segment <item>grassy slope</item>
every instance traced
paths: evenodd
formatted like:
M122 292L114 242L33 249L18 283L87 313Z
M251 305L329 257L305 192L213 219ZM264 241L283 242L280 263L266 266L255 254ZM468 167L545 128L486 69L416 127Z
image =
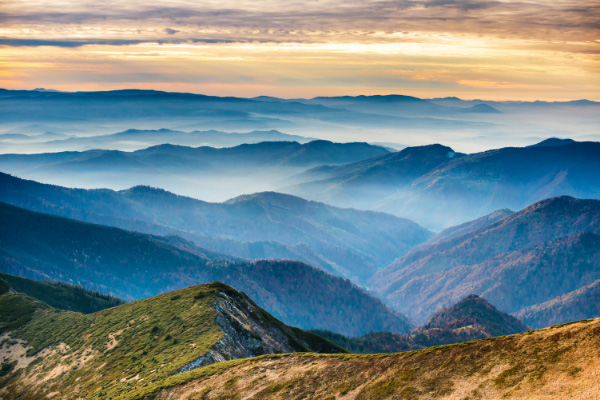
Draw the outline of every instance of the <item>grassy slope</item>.
M0 356L3 369L15 372L0 378L0 398L43 398L57 391L61 398L73 398L79 395L89 399L126 398L132 389L139 389L157 384L180 371L182 367L204 355L226 334L238 345L245 346L243 335L252 335L256 326L260 325L269 339L279 337L288 343L287 351L313 351L344 352L346 351L317 336L283 324L255 306L247 296L220 282L192 287L150 298L129 303L92 314L84 314L56 310L37 300L20 293L0 294ZM233 321L235 331L222 332L218 320L218 315ZM223 311L222 304L229 304L233 311ZM25 358L13 357L19 351L23 352ZM25 365L13 363L27 361ZM267 350L257 354L274 352Z
M181 290L177 299L171 300L174 295L170 293L134 302L88 315L52 309L40 302L22 294L7 294L0 297L0 324L2 333L12 332L11 338L26 341L27 356L44 355L43 360L31 363L26 370L18 371L0 384L5 390L0 396L11 398L24 391L34 398L36 391L50 393L56 390L67 397L82 393L95 393L96 397L109 398L124 394L135 387L168 377L188 363L206 353L223 335L215 322L216 312L210 307L216 289L206 286ZM45 378L49 380L45 384L33 385ZM50 354L41 351L47 348L53 349ZM18 321L12 321L16 315L20 315ZM132 378L130 381L120 382L124 378Z
M59 282L42 282L16 276L0 273L0 279L4 280L17 292L23 293L42 301L51 306L58 309L80 312L85 314L99 311L108 308L119 305L124 303L124 301L115 297L88 290L82 287Z
M307 398L330 399L487 399L592 399L600 392L600 318L521 334L389 355L326 355L304 354L269 356L220 364L192 371L166 380L167 387L154 387L131 392L131 398L178 399L303 399Z

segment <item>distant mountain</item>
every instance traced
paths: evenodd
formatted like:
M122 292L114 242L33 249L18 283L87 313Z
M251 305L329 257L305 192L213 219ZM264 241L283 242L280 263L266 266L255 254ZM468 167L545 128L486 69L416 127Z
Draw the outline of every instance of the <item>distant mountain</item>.
M37 211L147 233L162 235L175 234L213 251L248 258L284 258L307 262L332 273L359 281L364 281L380 268L390 263L414 246L430 238L432 234L413 222L381 213L337 208L291 196L275 193L261 193L240 197L224 203L209 203L147 187L135 187L124 191L71 189L23 180L0 173L0 201Z
M550 138L528 147L543 147L562 146L572 144L577 142L571 139Z
M72 187L121 189L139 185L157 186L179 194L212 201L222 201L241 194L273 190L289 177L311 167L326 165L337 165L362 160L389 153L385 148L364 143L336 143L318 140L306 143L279 141L254 143L225 148L203 147L191 147L168 144L163 144L131 152L112 150L89 150L81 152L66 152L31 154L0 154L0 171L14 174L25 178ZM137 143L135 137L124 139L126 143Z
M469 295L451 307L442 309L432 316L428 322L408 334L402 334L386 332L374 332L358 337L350 338L331 332L314 330L314 332L355 353L390 353L413 350L474 340L497 336L510 335L527 331L528 327L516 318L500 311L483 299L475 295Z
M437 104L426 100L415 97L403 95L374 95L370 96L360 95L358 96L318 97L307 100L295 100L307 104L319 104L328 107L337 107L360 112L371 112L391 115L414 116L434 116L438 117L464 113L501 113L490 105L484 104L478 104L467 108L463 108Z
M162 382L187 371L218 362L267 354L301 352L338 353L346 351L319 337L284 324L260 308L245 295L222 283L212 283L187 288L119 306L93 314L83 315L71 312L54 310L40 301L19 293L0 294L0 331L6 339L2 342L3 354L0 396L4 398L16 398L24 396L45 397L54 391L61 398L80 397L83 393L94 394L100 398L115 398L125 393L129 395L138 388L146 385L139 382ZM36 381L36 385L23 385L26 380Z
M0 273L0 278L9 284L14 291L22 293L42 301L51 306L58 309L80 312L85 314L99 311L108 308L123 304L125 302L118 298L87 289L83 287L56 281L46 281L42 282L17 276Z
M166 92L151 90L122 90L91 92L45 92L1 89L0 94L0 122L14 126L20 124L47 126L59 125L84 132L95 131L106 131L106 126L125 128L135 126L144 129L153 129L158 126L175 130L264 130L293 128L297 131L316 132L325 129L343 132L349 125L379 129L396 128L400 126L411 129L430 129L435 128L446 131L453 129L484 128L490 124L480 122L459 120L453 115L447 115L431 112L420 114L372 113L370 109L349 109L345 107L329 107L314 101L301 99L293 100L270 98L266 101L260 98L255 99L209 96L199 94ZM445 107L429 104L433 111ZM429 102L421 100L425 105Z
M447 330L459 330L471 327L482 333L486 337L509 335L523 332L530 329L516 318L498 310L484 299L476 295L470 295L451 307L442 309L432 316L430 320L419 329L425 330L438 329Z
M337 166L324 166L311 169L298 176L296 180L309 182L296 187L292 191L305 192L314 196L323 190L327 190L322 196L338 200L343 193L351 192L358 195L362 188L377 191L392 190L397 187L401 187L407 185L416 179L436 168L447 163L454 157L461 157L465 155L455 153L451 148L440 145L428 145L430 146L409 147L400 151L345 165ZM390 189L386 189L385 185L390 185ZM353 202L349 198L348 202ZM370 194L366 193L363 197Z
M6 171L17 173L37 168L47 170L64 171L93 168L95 172L114 168L113 162L119 161L119 168L132 169L153 169L153 173L160 173L162 169L172 170L186 166L190 168L202 168L227 169L266 166L286 166L307 167L328 164L343 164L390 153L385 148L364 143L335 143L327 141L314 141L307 143L277 141L241 145L229 148L199 147L195 148L168 144L163 144L132 152L125 152L113 150L92 150L81 152L68 152L33 154L0 154L0 168Z
M45 143L46 151L54 150L67 151L78 151L94 149L100 149L130 151L167 143L175 145L190 146L232 147L244 144L252 144L262 142L284 141L306 143L317 139L282 133L276 130L260 131L254 131L246 133L230 133L213 130L188 132L168 129L146 130L130 129L113 134L78 137L72 137L61 140L53 140Z
M504 218L514 213L513 211L506 209L502 209L472 221L467 222L453 227L448 228L436 235L423 245L429 245L433 243L446 241L469 233L477 230L481 228L492 224L499 220Z
M502 112L493 107L487 104L481 103L483 104L478 104L468 108L464 109L464 112L475 113L479 113L498 114Z
M330 275L305 264L289 261L230 262L207 259L195 248L190 251L185 247L171 245L175 240L126 231L116 228L86 223L35 212L0 203L0 271L31 278L67 281L129 300L138 299L205 282L222 281L248 293L257 303L284 322L305 328L327 329L353 335L380 330L403 332L410 330L411 324L406 318L384 306L380 301L347 280Z
M538 202L523 210L464 234L421 246L377 273L371 281L371 288L395 308L406 313L416 320L423 320L440 308L453 303L471 292L481 295L505 312L518 314L524 308L539 305L590 284L600 278L600 200L580 200L568 197L559 197ZM551 320L538 320L535 326L546 326L552 324Z
M541 304L524 308L515 315L527 323L531 326L535 328L585 319L596 316L600 316L600 278L592 283L569 293L565 294Z
M534 202L550 197L565 195L581 198L600 198L600 142L577 142L558 146L543 145L523 148L505 148L467 155L455 153L451 148L438 145L408 148L401 151L342 166L316 168L296 177L283 191L315 200L347 207L375 209L410 218L432 229L442 229L469 221L503 208L520 209Z
M290 398L315 399L341 398L390 400L395 399L425 400L446 398L499 400L503 399L542 400L552 396L563 399L593 399L600 391L600 383L597 378L600 342L600 318L512 336L431 348L413 352L385 355L325 355L297 354L270 356L225 364L217 370L207 367L160 386L153 386L135 393L136 398L183 398L191 393L205 393L207 399L242 398L251 392L255 398L284 399Z

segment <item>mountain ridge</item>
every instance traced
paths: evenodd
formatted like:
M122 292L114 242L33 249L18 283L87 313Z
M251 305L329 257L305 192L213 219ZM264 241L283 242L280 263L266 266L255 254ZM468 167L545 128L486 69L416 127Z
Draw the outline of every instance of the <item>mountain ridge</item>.
M600 272L595 266L600 253L600 200L582 200L564 196L544 200L463 235L438 242L434 241L420 246L394 263L378 272L371 282L371 288L393 306L408 313L413 319L421 318L471 292L484 296L503 311L511 313L572 291L597 279ZM556 282L548 280L552 277L564 276ZM565 269L563 265L571 265L571 269Z
M45 397L56 391L62 397L76 396L83 390L97 398L116 397L138 387L217 362L266 354L314 351L339 353L345 350L317 336L283 324L258 307L244 294L220 282L215 282L191 287L118 306L87 315L54 309L19 293L0 294L0 331L2 335L2 352L4 368L0 393L10 397L21 394ZM43 385L25 385L27 380L35 380ZM18 353L24 350L28 356L20 361ZM106 373L98 373L99 368Z
M231 204L206 202L144 186L138 186L124 191L71 189L24 180L0 173L0 200L36 211L50 213L81 220L115 226L125 229L159 235L175 234L215 252L248 258L289 258L313 264L326 271L359 281L369 276L378 268L392 261L415 244L429 239L431 233L413 222L381 213L338 208L298 198L283 207L262 201L254 204L243 203ZM256 252L251 248L260 247Z
M282 190L286 192L315 200L351 207L375 209L401 216L408 216L432 230L440 230L472 220L500 209L520 209L545 198L567 195L580 198L600 198L600 174L600 142L576 142L557 146L508 147L471 154L456 154L451 158L444 159L443 153L433 160L427 153L416 159L399 157L425 147L407 148L398 153L335 167L323 167L311 170L295 177L293 182Z
M408 331L413 324L406 317L389 309L382 302L347 280L329 274L303 263L284 260L222 261L207 258L203 253L171 238L163 238L31 211L0 203L0 215L3 222L0 226L0 271L29 278L67 281L129 300L139 299L203 282L222 281L248 294L271 314L285 322L299 327L329 329L348 334L365 333L372 330Z
M416 350L432 347L520 333L528 331L529 327L516 318L498 310L484 299L476 295L469 295L453 305L438 311L425 323L409 333L403 334L388 332L372 332L362 336L349 338L333 332L313 330L314 332L355 353L392 353Z

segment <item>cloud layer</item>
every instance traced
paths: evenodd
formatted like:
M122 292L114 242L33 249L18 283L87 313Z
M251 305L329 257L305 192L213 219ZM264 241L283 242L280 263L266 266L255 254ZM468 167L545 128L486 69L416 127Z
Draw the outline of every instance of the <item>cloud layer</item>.
M294 1L260 0L120 2L109 0L100 3L89 1L6 1L0 2L0 82L4 87L51 86L65 89L91 87L110 80L110 88L153 84L180 89L188 83L191 90L225 91L228 95L235 82L244 81L241 92L253 94L315 94L370 92L420 91L424 93L489 93L530 97L532 89L545 98L558 90L561 97L598 97L600 39L600 2L582 0L528 1L438 0L412 1L344 1L322 0ZM69 76L48 69L71 70ZM218 60L220 72L210 70ZM140 58L147 64L140 68ZM60 55L53 48L62 48Z

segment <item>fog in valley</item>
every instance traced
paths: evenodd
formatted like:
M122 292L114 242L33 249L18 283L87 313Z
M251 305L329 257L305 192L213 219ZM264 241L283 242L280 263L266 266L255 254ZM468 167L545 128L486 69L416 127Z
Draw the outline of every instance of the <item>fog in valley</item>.
M578 141L597 141L600 137L596 129L600 122L600 104L587 101L577 101L564 103L471 101L449 98L425 100L406 96L329 97L293 100L264 97L251 99L215 97L148 91L127 91L84 93L70 93L35 91L3 91L0 97L2 122L0 127L0 167L2 171L22 178L69 187L124 189L139 185L158 187L177 194L213 202L221 202L240 195L266 191L284 192L334 205L384 211L411 218L433 230L438 230L494 211L496 207L518 208L541 198L561 194L595 196L597 192L551 177L526 195L503 198L492 186L496 178L476 190L463 183L451 187L450 181L425 176L435 169L433 165L401 182L396 178L391 186L379 162L326 170L314 168L350 164L388 154L387 168L402 168L391 154L402 149L435 144L447 146L433 155L426 152L419 155L441 168L446 160L497 148L530 146L551 137L568 138ZM371 144L358 149L314 141L318 139L341 143L364 142ZM518 188L519 182L510 182L506 193ZM424 164L414 157L401 162ZM264 142L297 142L278 146ZM438 204L441 195L444 199L443 207Z

